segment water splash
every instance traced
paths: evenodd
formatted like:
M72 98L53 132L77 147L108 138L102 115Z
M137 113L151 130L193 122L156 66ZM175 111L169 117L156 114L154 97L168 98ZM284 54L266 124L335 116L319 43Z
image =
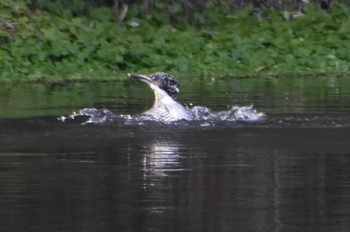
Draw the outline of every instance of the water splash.
M212 113L210 109L206 107L198 106L193 107L191 110L194 116L195 120L208 121L206 120L235 121L259 121L263 119L266 115L262 112L258 112L254 109L252 105L250 106L232 106L229 110Z
M179 122L174 122L158 121L150 115L145 115L141 114L132 116L130 115L118 115L114 113L107 109L85 108L76 113L76 112L67 117L63 116L58 119L63 122L78 121L83 124L96 124L119 123L126 125L141 125L146 122L155 122L167 124L175 124ZM258 112L251 106L232 106L228 111L212 112L209 108L201 106L195 106L189 109L194 117L193 121L200 122L203 127L212 125L216 122L221 121L229 122L242 121L254 122L263 120L266 116L263 112Z
M81 109L78 113L74 112L70 115L66 117L67 116L61 116L61 117L57 119L63 122L72 122L70 121L79 122L79 121L83 124L91 124L89 123L96 124L102 124L115 121L119 117L108 109L99 109L101 110L94 108L83 108L85 109ZM123 115L126 119L128 115Z

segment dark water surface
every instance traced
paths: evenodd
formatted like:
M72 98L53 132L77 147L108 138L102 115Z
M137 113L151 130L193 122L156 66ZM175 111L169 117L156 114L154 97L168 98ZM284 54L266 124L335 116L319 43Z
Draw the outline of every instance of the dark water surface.
M251 79L229 81L192 83L183 81L179 101L188 105L206 106L217 112L234 105L242 106L252 104L257 111L266 113L267 119L257 122L215 122L206 127L206 122L182 123L169 125L150 123L128 125L117 123L82 125L78 122L60 122L57 118L86 107L105 108L119 114L133 114L143 112L152 102L152 94L145 86L134 82L77 84L44 86L36 85L0 86L0 231L138 231L318 231L350 231L350 77L337 78Z

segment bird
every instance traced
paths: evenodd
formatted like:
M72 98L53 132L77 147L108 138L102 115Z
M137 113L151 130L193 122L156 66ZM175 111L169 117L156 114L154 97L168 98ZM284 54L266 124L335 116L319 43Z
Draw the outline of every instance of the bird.
M172 122L181 120L185 120L190 121L194 119L192 112L186 107L176 101L177 94L179 93L179 85L175 77L167 73L161 72L156 72L148 75L143 74L139 74L129 73L128 76L132 78L146 83L154 92L154 103L152 108L142 113L142 115L151 116L154 120L162 122Z

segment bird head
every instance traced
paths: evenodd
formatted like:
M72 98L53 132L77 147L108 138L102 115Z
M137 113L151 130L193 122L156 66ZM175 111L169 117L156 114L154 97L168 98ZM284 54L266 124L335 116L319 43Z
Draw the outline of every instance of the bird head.
M166 73L161 72L157 72L148 75L140 74L128 74L129 77L142 81L148 84L153 90L160 89L164 91L170 96L174 99L176 99L176 97L179 92L179 85L174 76L171 75Z

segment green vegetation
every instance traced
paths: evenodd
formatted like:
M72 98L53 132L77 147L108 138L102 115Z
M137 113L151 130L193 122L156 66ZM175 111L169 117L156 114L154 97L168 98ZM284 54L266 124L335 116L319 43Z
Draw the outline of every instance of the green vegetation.
M350 6L335 3L330 11L319 10L318 5L308 3L304 8L305 13L296 15L287 11L275 11L257 12L250 7L231 12L227 8L208 5L209 9L196 16L198 27L192 26L181 20L181 8L175 9L171 13L162 11L143 17L139 5L130 6L125 19L120 23L116 22L115 10L111 7L92 7L81 15L52 1L51 10L40 10L30 9L24 0L0 0L0 82L47 81L117 80L125 78L128 72L142 72L165 71L182 77L205 76L225 77L231 76L280 75L291 74L295 75L314 74L333 74L349 72L350 54Z

